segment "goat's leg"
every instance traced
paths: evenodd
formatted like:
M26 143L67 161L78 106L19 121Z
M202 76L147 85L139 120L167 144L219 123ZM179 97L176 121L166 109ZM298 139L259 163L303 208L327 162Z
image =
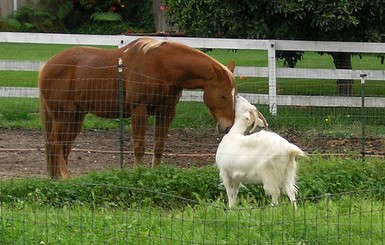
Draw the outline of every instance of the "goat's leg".
M225 187L228 199L228 204L230 208L234 206L236 201L239 190L240 184L240 182L236 181L229 176L226 172L220 172L220 177Z
M297 207L296 202L296 196L298 191L296 185L295 186L294 181L290 182L286 182L285 185L285 191L289 198L291 202L294 206L295 208Z
M267 195L271 196L272 200L272 206L274 206L278 205L278 199L280 195L280 191L279 187L275 184L270 182L271 183L264 183L263 187Z

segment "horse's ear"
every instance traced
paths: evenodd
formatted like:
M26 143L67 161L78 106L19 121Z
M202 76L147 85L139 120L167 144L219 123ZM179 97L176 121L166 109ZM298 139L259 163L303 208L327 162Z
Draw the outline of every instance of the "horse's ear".
M234 73L235 67L235 63L236 62L232 61L227 65L227 68L233 73Z

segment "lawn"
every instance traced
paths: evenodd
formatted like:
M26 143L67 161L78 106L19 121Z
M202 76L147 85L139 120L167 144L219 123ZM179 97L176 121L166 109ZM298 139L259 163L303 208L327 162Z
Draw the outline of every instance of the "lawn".
M199 244L375 244L381 244L384 238L385 213L384 196L385 191L384 172L385 168L380 159L368 158L365 165L359 160L344 160L332 157L325 159L319 156L313 156L299 160L299 174L298 178L299 192L298 208L295 210L285 197L281 197L279 207L270 207L269 197L265 197L262 188L256 185L248 185L241 189L239 201L234 209L227 209L225 191L217 187L219 183L217 169L213 166L184 169L165 165L161 165L153 169L142 167L132 170L114 170L100 171L66 181L51 181L47 179L35 179L11 180L0 182L0 244Z
M0 43L0 59L5 60L22 60L45 61L54 55L63 50L73 47L73 45L28 44L10 43ZM285 94L326 95L336 95L337 91L336 80L282 79L278 79L277 87L278 93ZM224 64L228 64L231 61L235 61L237 66L246 66L267 67L267 51L245 50L225 50L215 49L207 53ZM37 87L37 72L0 71L0 86L31 87ZM334 68L331 56L324 54L322 56L315 52L306 52L302 60L298 62L297 68L313 68L332 69ZM257 93L268 93L268 85L267 78L242 78L236 77L236 84L240 92ZM385 65L381 63L377 55L371 54L366 54L361 56L355 55L352 60L353 69L362 70L383 70ZM382 95L385 90L385 86L383 82L371 81L366 84L366 95L370 95L375 96ZM358 80L354 86L354 95L360 95L360 86ZM278 60L277 67L284 67L282 60ZM100 48L109 49L116 48L113 46L100 46Z
M69 206L58 208L49 207L37 208L33 205L23 205L19 208L3 205L0 210L3 222L0 226L0 243L5 245L10 244L179 244L331 244L382 244L384 237L383 201L370 201L357 198L327 202L317 204L307 203L295 210L289 205L261 208L248 208L228 210L219 204L203 203L195 207L190 206L169 210L151 207L137 207L125 209L103 208L90 208L86 206Z
M279 115L275 117L270 116L267 107L263 105L257 107L267 116L272 125L279 127L283 126L292 127L312 128L319 127L324 128L355 124L359 123L361 114L360 109L348 108L302 108L279 106ZM6 98L1 98L2 106L0 113L0 126L7 127L21 127L34 128L39 127L38 116L38 103L36 99ZM72 46L66 45L32 44L0 43L0 59L29 60L37 60L44 61L53 55ZM279 79L277 85L277 94L294 95L298 94L305 95L337 95L336 80L280 79ZM172 127L191 127L198 128L211 127L214 123L209 114L207 109L199 103L183 103L178 103L178 113ZM215 49L208 54L225 64L234 59L239 66L257 66L262 67L267 65L267 51L240 50L236 51ZM31 87L37 87L37 72L0 71L0 86ZM268 84L266 78L242 78L236 77L236 84L239 92L268 94ZM327 68L334 68L330 55L320 55L314 52L306 52L303 59L298 62L298 67ZM353 69L383 69L384 66L376 55L368 54L361 57L357 55L353 56ZM385 83L381 81L368 81L365 88L365 94L371 96L384 96ZM380 108L371 108L366 111L368 125L384 125L384 114ZM88 117L93 118L85 128L97 127L102 128L115 127L117 124L108 120L98 119L94 117ZM358 81L353 86L354 94L359 96L361 88ZM283 61L278 61L278 67L283 67ZM100 48L115 48L112 46L106 46ZM325 123L325 119L332 119Z

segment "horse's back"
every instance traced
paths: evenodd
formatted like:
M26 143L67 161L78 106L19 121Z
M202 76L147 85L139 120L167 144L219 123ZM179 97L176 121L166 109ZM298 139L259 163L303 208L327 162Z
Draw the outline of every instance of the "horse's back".
M59 110L60 103L64 103L67 108L72 105L73 109L86 111L104 117L113 118L118 116L118 85L116 81L117 75L117 65L116 50L106 50L89 47L74 47L61 52L49 59L39 72L39 86L41 98L46 100L52 110ZM103 102L110 111L101 111L99 102Z

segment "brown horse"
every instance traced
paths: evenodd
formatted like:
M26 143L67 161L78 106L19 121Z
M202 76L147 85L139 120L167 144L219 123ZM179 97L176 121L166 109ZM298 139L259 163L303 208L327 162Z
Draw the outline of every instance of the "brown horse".
M233 61L226 67L207 55L200 51L179 43L167 41L159 41L149 38L140 38L117 50L105 50L88 47L75 47L62 52L51 58L42 68L39 75L40 104L41 118L44 131L47 169L51 178L66 178L70 176L67 166L69 153L73 142L81 130L85 114L90 113L105 118L119 118L118 59L121 58L123 66L124 92L124 117L131 117L134 151L134 165L141 163L144 154L145 134L148 116L155 115L155 134L152 165L160 163L164 148L164 143L170 124L174 118L176 105L180 98L183 89L204 89L204 102L217 122L219 131L227 132L234 122L236 90L232 73L234 69Z

